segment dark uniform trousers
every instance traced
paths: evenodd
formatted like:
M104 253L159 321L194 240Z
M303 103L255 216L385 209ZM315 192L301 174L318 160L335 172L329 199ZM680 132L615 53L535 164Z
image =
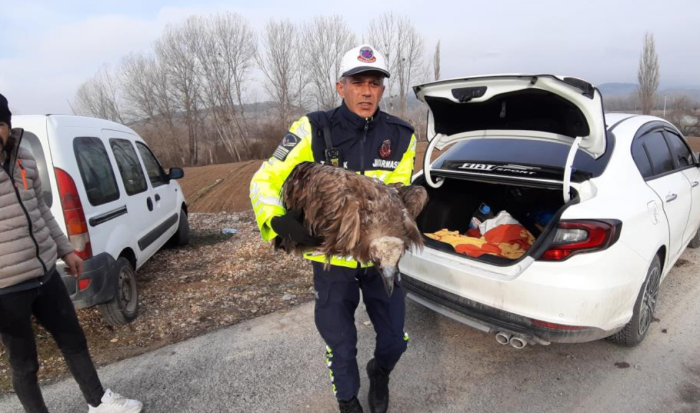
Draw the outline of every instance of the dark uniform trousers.
M405 307L405 300L398 276L393 293L390 298L384 287L381 275L374 267L366 268L351 268L332 266L326 271L322 263L313 262L314 286L316 292L315 319L317 328L327 346L326 360L330 373L334 393L338 399L347 401L357 396L360 386L360 376L357 361L357 333L354 315L360 299L360 289L369 316L376 333L376 345L374 355L376 364L387 371L391 371L407 348L408 336L404 331Z

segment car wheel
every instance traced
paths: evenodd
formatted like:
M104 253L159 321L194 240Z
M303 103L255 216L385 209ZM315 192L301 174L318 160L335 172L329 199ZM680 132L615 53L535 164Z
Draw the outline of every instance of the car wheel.
M700 228L696 233L695 235L690 242L688 246L690 248L696 248L700 247Z
M628 324L620 331L609 337L610 341L623 346L632 347L637 345L642 342L648 331L653 320L653 316L658 302L658 298L661 276L661 268L659 256L655 256L649 268L646 279L641 288L640 292L636 301L632 318Z
M126 324L134 320L138 314L138 292L135 271L132 265L126 258L120 257L117 261L114 269L117 277L117 288L115 296L109 301L99 306L100 312L108 324L113 325L121 325Z
M169 246L173 247L184 246L188 245L190 240L190 229L189 224L188 217L187 213L183 210L181 210L178 227L177 231L168 242Z

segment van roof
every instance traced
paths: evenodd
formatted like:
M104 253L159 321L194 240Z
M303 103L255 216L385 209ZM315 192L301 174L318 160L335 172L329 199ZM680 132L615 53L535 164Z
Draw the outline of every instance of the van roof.
M84 116L68 115L56 115L48 114L46 115L19 115L13 116L13 123L31 123L43 120L50 122L55 126L66 127L79 127L92 128L109 129L126 132L132 134L136 134L132 129L119 123L107 120Z

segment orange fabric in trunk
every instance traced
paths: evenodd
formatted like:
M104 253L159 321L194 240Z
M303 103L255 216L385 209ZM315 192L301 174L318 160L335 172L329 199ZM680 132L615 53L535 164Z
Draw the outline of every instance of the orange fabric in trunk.
M427 237L450 244L454 247L455 251L469 256L477 258L485 254L489 254L512 259L519 259L534 244L535 240L534 236L524 227L518 224L505 224L496 227L487 232L482 237L478 229L468 231L470 236L461 234L457 231L450 231L446 229L430 234L425 234Z

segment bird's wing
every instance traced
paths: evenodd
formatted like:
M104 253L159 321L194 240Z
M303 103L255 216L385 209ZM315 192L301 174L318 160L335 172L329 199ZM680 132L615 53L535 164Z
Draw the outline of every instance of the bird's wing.
M428 195L427 191L424 187L417 185L411 185L407 186L403 186L399 188L399 194L410 215L413 219L417 218L428 202Z

